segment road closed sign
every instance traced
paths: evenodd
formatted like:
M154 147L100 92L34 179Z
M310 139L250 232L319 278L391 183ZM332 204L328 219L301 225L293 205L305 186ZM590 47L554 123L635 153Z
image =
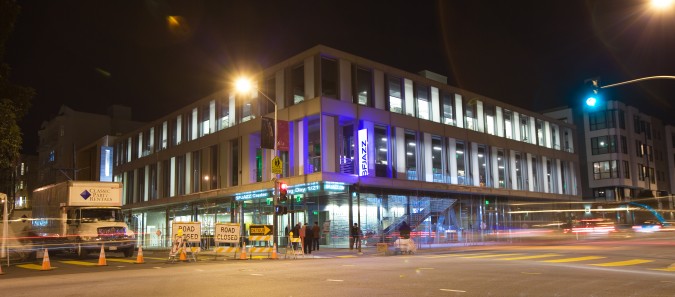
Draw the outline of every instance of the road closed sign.
M199 243L201 240L201 222L173 222L172 227L172 238L174 239L177 237L182 237L188 242L195 242Z
M237 223L217 223L215 226L215 243L239 243L240 237L240 225Z

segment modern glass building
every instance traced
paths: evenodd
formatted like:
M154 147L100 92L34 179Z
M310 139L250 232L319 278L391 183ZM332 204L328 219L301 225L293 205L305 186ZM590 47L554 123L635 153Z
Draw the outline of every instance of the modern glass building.
M448 85L444 77L426 71L414 74L327 47L317 46L256 74L258 93L240 96L233 90L222 90L118 138L115 144L114 180L124 183L125 208L145 247L163 247L169 244L166 236L173 221L200 221L203 233L212 234L215 222L238 222L244 224L272 224L274 183L270 166L274 151L261 148L261 118L274 118L274 106L260 92L277 102L280 138L287 138L288 148L281 148L278 154L283 162L281 179L289 185L288 213L280 216L278 235L283 238L285 228L298 222L319 223L323 233L321 244L345 248L348 244L348 226L359 223L369 244L395 236L398 224L406 220L420 242L435 243L465 240L472 230L494 232L515 228L531 227L541 221L562 220L553 213L536 211L564 202L581 201L578 157L575 153L575 128L571 124Z

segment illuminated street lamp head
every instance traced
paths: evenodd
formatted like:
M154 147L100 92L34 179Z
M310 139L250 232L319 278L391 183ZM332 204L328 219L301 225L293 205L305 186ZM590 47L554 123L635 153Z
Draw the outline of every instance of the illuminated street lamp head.
M674 1L672 0L650 0L652 8L653 8L660 11L667 10L672 7Z
M250 80L245 78L240 78L236 80L235 85L236 91L242 93L246 93L251 91L252 89L252 85Z
M595 107L597 103L597 99L593 97L590 97L586 99L586 105L590 107Z

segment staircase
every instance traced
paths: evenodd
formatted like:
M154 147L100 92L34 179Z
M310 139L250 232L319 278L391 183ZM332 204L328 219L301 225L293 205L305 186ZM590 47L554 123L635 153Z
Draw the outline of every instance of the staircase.
M446 211L458 200L454 199L432 199L428 197L424 197L417 200L411 207L412 214L408 215L404 215L399 217L382 231L385 238L390 238L394 235L397 235L398 229L403 220L407 222L413 231L432 214L439 214L439 223L442 224L444 220ZM451 221L455 221L454 215L451 211Z

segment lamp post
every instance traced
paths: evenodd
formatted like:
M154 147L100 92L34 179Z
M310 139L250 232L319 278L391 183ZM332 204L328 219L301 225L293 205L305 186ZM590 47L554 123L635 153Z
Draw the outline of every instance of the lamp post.
M235 85L237 92L242 93L250 93L252 90L260 94L274 106L274 137L273 154L275 158L278 157L278 152L277 148L278 140L278 106L276 102L252 84L250 80L246 78L240 78L236 80ZM271 180L274 181L273 206L273 242L278 248L278 236L277 232L278 226L278 216L276 212L276 207L278 204L278 196L279 192L278 185L278 174L271 172Z

